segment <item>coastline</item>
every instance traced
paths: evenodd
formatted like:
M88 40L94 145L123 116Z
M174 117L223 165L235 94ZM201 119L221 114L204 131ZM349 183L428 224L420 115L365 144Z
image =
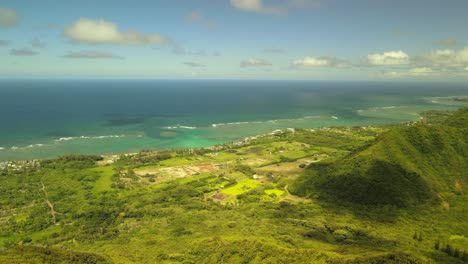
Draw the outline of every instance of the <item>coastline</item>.
M385 84L363 82L358 85L340 82L321 83L311 82L278 83L274 82L246 82L241 85L229 81L211 82L164 82L154 81L129 83L99 82L89 82L78 86L73 82L64 80L55 82L32 81L27 83L11 82L6 90L9 100L0 90L0 122L5 125L0 132L0 160L24 160L53 158L71 153L78 154L119 154L148 149L162 150L167 149L207 147L222 143L241 140L245 137L268 133L276 129L329 127L336 126L359 126L393 124L419 119L417 112L432 109L449 110L467 103L452 99L467 97L467 85L423 85L400 83L389 86ZM134 89L129 94L127 88L131 84ZM181 95L186 99L179 100Z
M163 152L170 152L185 151L192 152L199 150L219 151L234 147L241 147L251 145L257 140L272 139L281 135L293 134L298 130L313 132L327 132L342 133L356 127L348 126L337 126L333 127L303 128L295 128L276 129L268 133L265 133L252 136L248 136L236 141L233 141L221 143L203 147L189 148L154 149L141 149L136 152L108 153L104 154L74 154L72 153L51 158L39 159L10 160L0 161L0 170L7 169L20 170L29 167L34 167L44 160L53 160L65 156L75 155L82 156L99 156L103 159L97 163L98 165L103 166L112 164L123 156L128 157L132 157L144 152L158 153ZM366 130L366 128L370 130L387 126L410 124L419 121L410 121L397 124L389 124L378 126L362 126L357 128ZM422 120L421 116L418 120Z
M0 162L11 161L51 159L68 154L97 155L119 155L138 152L145 149L156 151L163 151L173 149L186 149L209 148L230 142L239 142L243 141L247 138L255 138L264 135L270 134L275 131L286 130L293 128L310 129L316 129L332 127L365 126L373 125L377 126L393 124L397 124L419 120L420 117L411 116L412 120L399 122L395 121L386 123L378 122L371 124L349 120L333 115L328 116L306 116L297 118L281 119L275 119L263 121L245 121L218 123L214 123L206 127L184 126L180 125L164 127L159 134L161 142L152 140L143 134L139 132L131 134L120 134L100 135L90 136L86 135L69 137L59 137L48 142L39 143L22 146L1 147L0 150ZM43 157L2 159L1 154L8 152L19 155L21 151L25 156L29 155L34 156L35 151L40 157L49 150L54 150L60 148L66 148L71 145L75 151L64 151L60 154ZM117 146L118 144L128 142L142 146L128 149L113 151L83 151L83 149L92 148L100 144L104 144ZM165 145L164 141L168 141L169 145ZM328 125L319 125L324 123Z
M173 149L183 149L208 148L228 142L242 141L247 138L270 133L276 130L284 130L290 128L314 128L348 126L381 126L398 124L417 121L422 119L420 107L412 106L405 106L387 105L365 109L354 109L355 116L345 116L337 114L331 115L306 115L295 118L281 118L256 121L242 121L213 123L207 126L173 125L156 128L156 137L146 134L142 131L137 131L126 133L119 131L110 131L110 134L102 135L60 136L38 143L21 146L0 146L0 161L42 160L56 158L67 154L96 155L119 155L129 153L135 153L145 149L156 151L161 151ZM423 107L422 111L448 109L455 109L467 103L456 100L461 97L448 96L442 98L458 104L444 107ZM424 99L431 101L432 96ZM357 119L358 115L362 119Z

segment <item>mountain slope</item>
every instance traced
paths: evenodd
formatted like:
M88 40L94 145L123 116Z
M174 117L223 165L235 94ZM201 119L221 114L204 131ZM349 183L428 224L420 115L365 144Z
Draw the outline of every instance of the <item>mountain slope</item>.
M465 185L468 181L468 135L466 127L468 112L466 108L458 111L441 125L427 125L419 124L412 126L395 128L383 134L371 145L365 149L329 164L324 163L311 166L305 175L299 178L297 182L292 186L292 191L298 194L307 196L317 191L328 197L363 204L389 204L403 206L415 204L437 197L446 192L462 193L466 191Z

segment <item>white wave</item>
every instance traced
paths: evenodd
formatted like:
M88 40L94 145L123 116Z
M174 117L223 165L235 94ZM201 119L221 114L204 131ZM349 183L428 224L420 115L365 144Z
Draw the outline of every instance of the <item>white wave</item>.
M57 142L62 141L66 141L71 140L76 138L73 137L64 137L60 138L57 140L53 140Z
M0 150L4 150L6 148L0 147Z
M365 110L357 110L357 112L361 112L366 111L376 112L380 110L387 110L389 109L402 108L406 106L384 106L382 107L372 107Z
M198 127L188 126L183 126L177 125L179 126L173 126L163 127L166 129L171 129L169 130L178 129L188 129L192 130L197 128Z
M215 128L218 127L232 125L239 125L256 124L271 123L275 123L285 121L296 121L305 119L320 118L320 116L305 116L303 117L298 118L282 119L275 119L264 121L241 121L237 122L219 123L215 123L211 125L211 126Z
M58 142L60 142L72 140L83 139L99 139L116 138L121 138L126 136L124 135L104 135L100 136L87 136L69 137L63 137L53 141Z
M234 122L222 123L212 124L212 127L226 126L231 125L238 125L255 124L261 124L263 123L273 121L271 122L275 122L278 120L270 120L268 121L263 122L261 121L252 121L250 122L246 121L238 122Z
M69 137L64 137L54 140L54 142L62 142L71 140L82 139L99 139L114 138L118 138L125 137L125 135L106 135L102 136L89 136ZM23 150L28 149L41 147L50 146L50 145L38 143L39 144L33 144L22 147L13 146L9 149L14 150ZM0 150L4 149L5 148L0 148Z
M331 118L335 119L339 119L339 118L335 116L331 116Z
M9 149L14 150L21 150L33 148L40 147L48 146L44 144L32 144L24 147L22 147L13 146Z
M43 144L31 144L33 145L29 145L24 148L28 148L41 147L46 146Z

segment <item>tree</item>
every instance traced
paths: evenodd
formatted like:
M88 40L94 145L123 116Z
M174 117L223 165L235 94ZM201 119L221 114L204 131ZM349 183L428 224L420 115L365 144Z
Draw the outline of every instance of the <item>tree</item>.
M448 244L447 244L444 251L445 252L449 255L452 256L454 255L453 248Z

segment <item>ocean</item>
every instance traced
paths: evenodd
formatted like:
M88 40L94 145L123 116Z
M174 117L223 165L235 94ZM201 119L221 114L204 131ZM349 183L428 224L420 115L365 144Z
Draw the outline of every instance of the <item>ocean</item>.
M164 80L0 80L0 160L44 159L69 154L117 154L148 149L188 148L210 146L221 143L234 141L250 136L287 128L310 128L328 126L364 126L406 122L419 119L418 112L431 109L453 110L468 104L452 100L453 96L468 96L468 84L458 83L426 83L295 81Z

